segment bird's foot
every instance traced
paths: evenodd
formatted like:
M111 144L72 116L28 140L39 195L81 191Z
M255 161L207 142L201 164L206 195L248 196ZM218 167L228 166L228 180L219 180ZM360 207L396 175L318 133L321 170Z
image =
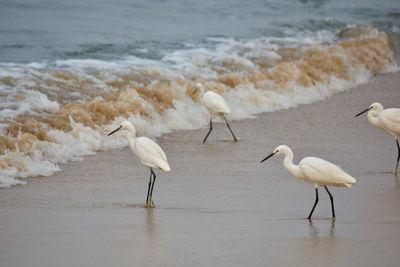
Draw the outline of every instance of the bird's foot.
M235 137L233 140L234 143L239 141L240 140Z
M154 208L155 207L154 203L152 199L152 197L150 197L146 204L146 207Z

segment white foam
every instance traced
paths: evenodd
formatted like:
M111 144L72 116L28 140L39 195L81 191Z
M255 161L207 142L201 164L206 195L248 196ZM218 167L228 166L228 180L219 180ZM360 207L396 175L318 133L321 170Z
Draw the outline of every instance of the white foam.
M22 184L17 181L17 178L26 178L32 176L48 176L52 174L56 171L60 170L57 165L49 161L49 159L43 157L42 151L38 150L34 152L34 155L28 156L21 152L17 149L16 151L10 151L0 157L4 158L5 157L16 166L19 166L18 171L14 166L6 170L1 169L0 175L16 180L17 184ZM10 181L9 179L5 182Z
M75 69L77 68L82 69L90 68L102 70L105 69L110 69L119 68L118 64L114 62L109 62L100 60L90 59L70 59L68 60L58 60L55 62L56 66L61 67L69 67Z
M26 184L26 182L18 180L18 179L11 178L8 174L4 175L2 175L0 174L0 188L6 188L15 185L21 185ZM2 170L0 169L0 173L4 170Z
M26 65L30 68L37 69L43 69L47 68L47 64L43 62L44 63L35 62L33 62Z
M44 94L40 92L31 90L26 90L25 93L27 103L29 103L30 108L44 110L50 112L55 112L59 110L59 104L55 101L50 101L45 94Z
M50 112L55 112L59 110L60 106L56 101L52 101L48 99L46 95L38 91L23 89L18 89L10 92L7 96L3 97L0 96L0 99L2 99L0 106L0 119L6 119L15 118L19 115L25 113L32 114L36 114L41 111Z

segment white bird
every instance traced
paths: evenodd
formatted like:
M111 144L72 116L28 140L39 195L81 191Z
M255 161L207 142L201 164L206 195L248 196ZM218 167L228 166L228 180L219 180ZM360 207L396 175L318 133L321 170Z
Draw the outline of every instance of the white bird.
M310 219L319 200L318 195L318 186L324 186L330 198L332 211L332 217L335 218L335 212L334 208L333 197L326 186L349 187L357 181L354 178L345 172L339 167L325 160L314 157L307 157L300 161L298 165L293 164L293 152L287 145L280 145L269 155L260 162L261 163L276 154L284 154L285 156L283 163L284 167L293 175L298 179L315 185L316 197L314 205L308 217Z
M370 107L364 110L356 115L354 116L356 117L368 111L368 121L374 126L379 129L381 129L389 133L396 141L397 146L398 150L398 154L394 172L396 176L400 157L400 146L398 140L399 135L400 137L400 108L394 108L384 109L383 105L379 103L372 103Z
M229 114L230 110L225 101L223 97L217 93L212 91L208 91L204 93L204 88L202 84L201 83L197 83L194 92L191 94L193 95L198 91L200 91L200 98L202 103L208 110L210 114L210 127L209 131L205 137L203 141L204 144L212 130L212 116L216 115L217 116L222 116L224 119L228 128L231 133L233 137L233 142L237 142L238 140L231 129L229 124L225 116L225 114Z
M155 207L152 199L152 194L156 177L153 169L161 169L167 172L170 172L170 167L167 161L167 158L164 152L160 146L152 140L146 137L136 137L136 130L134 126L128 121L123 121L119 127L107 135L109 136L120 130L127 130L127 137L130 147L132 150L140 160L142 164L150 168L150 180L148 185L148 189L146 201L146 206Z

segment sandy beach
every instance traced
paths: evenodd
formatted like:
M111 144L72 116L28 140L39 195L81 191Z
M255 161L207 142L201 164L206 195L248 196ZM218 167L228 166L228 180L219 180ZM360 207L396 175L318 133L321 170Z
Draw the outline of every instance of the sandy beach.
M0 266L230 266L398 266L400 261L400 178L392 174L397 152L393 138L386 133L371 126L364 115L355 119L354 115L366 108L373 102L380 102L386 107L399 107L400 91L400 72L377 76L369 83L312 104L261 115L256 118L231 122L232 128L240 138L240 142L232 144L229 132L223 124L216 124L206 144L201 143L208 129L174 132L157 140L166 152L171 168L169 173L158 171L153 197L156 209L144 208L149 172L128 148L98 153L79 162L73 162L60 166L62 170L51 177L29 178L27 185L0 190ZM337 164L358 180L352 188L330 188L335 200L337 220L331 220L329 197L324 190L320 190L320 200L311 222L306 218L315 200L313 185L299 182L282 167L283 156L276 156L260 165L259 161L281 144L287 144L293 149L295 164L306 156L317 156Z

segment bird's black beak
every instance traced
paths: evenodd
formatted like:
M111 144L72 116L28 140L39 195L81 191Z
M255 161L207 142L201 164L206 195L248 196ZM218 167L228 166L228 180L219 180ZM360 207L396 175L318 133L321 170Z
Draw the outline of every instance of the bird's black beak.
M369 111L371 108L372 107L370 107L366 109L354 116L357 117L364 113Z
M109 136L120 130L122 127L122 125L120 126L116 129L108 134L106 135Z
M265 158L259 163L261 163L265 161L276 154L276 152L274 152L272 153Z

